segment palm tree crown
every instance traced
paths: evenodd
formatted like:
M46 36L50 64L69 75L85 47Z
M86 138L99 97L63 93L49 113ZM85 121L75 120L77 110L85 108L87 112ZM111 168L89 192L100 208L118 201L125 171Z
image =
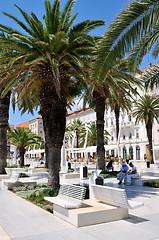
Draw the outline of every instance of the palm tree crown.
M140 98L142 99L140 99L136 102L135 103L133 114L134 117L136 117L136 124L140 123L138 122L140 121L144 121L146 125L150 120L153 124L153 122L155 118L158 122L159 110L159 99L154 96L152 96L145 94L145 95Z
M148 157L151 161L153 164L153 157L152 134L152 129L154 120L155 118L158 123L159 111L159 99L153 96L151 96L146 94L140 98L136 103L135 101L135 107L133 112L133 116L136 117L136 124L140 122L138 121L144 121L146 126L147 135L149 143L149 152Z
M144 55L150 50L152 46L156 43L156 46L154 52L154 56L158 55L158 44L159 30L158 32L159 18L158 14L159 12L159 0L138 0L136 1L132 1L116 18L110 25L103 38L99 44L97 51L97 56L96 60L94 64L94 74L93 72L94 79L99 79L97 80L103 81L106 76L108 72L116 62L119 62L123 57L128 55L128 52L134 49L134 51L132 55L133 65L131 61L132 70L136 70L136 66L140 63Z
M20 156L20 166L24 166L24 156L25 152L29 146L32 150L35 147L39 147L41 146L43 141L40 137L35 134L30 131L32 130L28 130L25 128L19 128L12 130L9 127L8 131L8 135L7 133L8 140L10 140L10 144L17 146L19 148Z
M8 68L1 70L1 74L7 72L6 76L0 83L0 88L5 81L6 85L3 94L13 87L14 87L13 93L18 92L18 100L22 100L25 95L29 95L32 98L36 97L39 101L41 114L42 114L45 136L46 160L50 170L49 174L48 187L56 189L59 187L59 178L61 151L65 131L66 119L66 111L67 101L73 91L79 85L78 78L84 75L87 68L87 58L93 54L92 50L95 44L95 39L88 33L93 29L104 24L102 20L88 20L73 26L74 21L77 16L77 14L72 17L72 10L76 0L68 0L62 12L60 6L60 0L55 0L52 7L50 1L45 1L45 5L46 13L43 18L44 22L41 22L33 12L29 15L17 6L25 21L23 22L11 14L3 13L12 19L21 27L25 34L6 26L0 24L0 30L7 33L13 37L10 39L1 38L0 43L2 47L17 51L17 56L9 58L10 64Z

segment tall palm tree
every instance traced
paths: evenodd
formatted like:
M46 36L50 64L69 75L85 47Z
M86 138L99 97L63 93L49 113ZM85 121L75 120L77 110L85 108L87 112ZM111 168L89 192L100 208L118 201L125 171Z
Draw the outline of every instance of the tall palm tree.
M130 112L131 106L131 100L132 96L130 94L128 97L126 93L121 96L120 97L120 92L118 98L115 98L114 94L112 93L114 92L111 92L108 99L106 100L108 100L106 104L107 104L107 108L110 107L112 111L114 111L116 123L116 137L118 140L119 130L119 122L120 114L121 110L126 110L128 114L129 110ZM133 93L134 94L135 90Z
M149 154L151 161L151 163L153 163L153 159L152 140L152 129L154 120L155 118L158 123L159 111L159 99L153 96L151 96L146 94L139 99L139 100L135 102L135 107L133 111L133 116L136 117L136 124L139 123L140 120L145 122L147 134L149 145Z
M41 142L43 142L42 138L31 132L31 130L27 130L26 128L19 128L12 130L9 127L8 131L8 135L7 133L8 140L10 140L10 144L17 146L19 148L20 160L20 165L21 167L24 166L24 155L28 147L32 148L33 149L35 147L40 147L44 144Z
M7 164L7 160L6 162L7 156L7 132L9 115L9 111L10 101L11 91L10 91L3 97L1 97L1 94L4 89L4 85L6 84L2 84L0 92L0 174L5 174L5 168ZM8 49L6 49L0 48L0 66L1 68L5 68L8 66L9 60L8 62L8 57L6 57L6 55L9 56L13 56L16 54L14 53ZM2 79L7 75L5 74L1 74L0 77L0 79ZM3 34L1 34L0 37L3 37L1 36L8 38ZM5 55L5 58L2 57L4 57Z
M7 158L7 132L8 124L9 114L10 96L11 94L10 90L4 98L0 97L0 174L5 174L5 168L7 164L6 160Z
M88 33L93 29L104 24L104 22L100 20L87 20L72 27L73 23L77 16L77 13L75 16L71 17L75 0L68 0L63 11L60 10L60 0L55 0L52 7L50 1L45 1L46 16L44 14L44 25L33 12L29 15L16 5L24 18L25 22L23 22L11 14L3 13L7 16L15 21L27 34L22 34L22 33L9 27L0 24L0 30L6 32L12 36L12 38L8 40L1 38L0 43L1 46L18 52L16 58L10 58L10 67L5 70L7 71L2 70L1 72L7 72L6 78L1 81L0 86L6 81L6 86L4 94L8 90L13 86L15 87L14 92L19 91L18 98L21 99L24 97L26 92L31 94L32 90L36 90L40 105L40 109L43 121L46 145L46 154L49 170L48 187L55 189L59 188L59 178L61 151L65 131L66 119L66 112L67 100L71 92L74 88L76 84L76 77L81 76L87 68L87 56L92 54L92 49L95 43L93 37Z
M89 96L90 97L86 97L87 101L93 106L94 103L96 114L97 136L97 168L102 170L103 172L105 169L105 162L104 157L105 159L104 138L104 117L106 101L110 96L110 95L113 91L114 98L119 102L124 102L124 96L126 95L130 97L131 97L132 93L136 93L134 85L138 86L142 86L141 85L140 81L129 74L129 69L127 66L127 61L125 60L121 60L120 63L116 63L116 65L112 65L112 69L108 71L107 75L101 84L98 80L94 82L94 78L89 81L93 84L90 88L90 94L88 90ZM90 65L90 69L92 67L91 63ZM92 101L90 100L92 97Z

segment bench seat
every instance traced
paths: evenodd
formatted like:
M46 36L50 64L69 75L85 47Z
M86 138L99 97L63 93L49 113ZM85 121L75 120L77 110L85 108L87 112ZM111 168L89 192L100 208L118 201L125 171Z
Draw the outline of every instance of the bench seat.
M45 201L46 200L52 203L60 206L67 209L75 208L79 208L81 206L82 202L81 200L73 199L71 197L63 196L58 196L56 197L45 197Z
M74 208L78 208L80 207L85 196L86 190L86 188L84 187L68 184L63 184L60 188L59 193L57 197L44 197L44 199L54 204L52 206L57 205L63 208L70 209Z

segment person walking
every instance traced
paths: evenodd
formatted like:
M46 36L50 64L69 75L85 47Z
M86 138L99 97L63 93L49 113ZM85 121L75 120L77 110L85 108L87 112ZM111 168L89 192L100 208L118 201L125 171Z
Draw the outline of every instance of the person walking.
M125 159L124 161L123 159L122 164L120 168L120 171L117 175L117 180L119 180L119 183L117 184L121 184L124 178L124 183L126 180L126 178L129 171L129 169L128 164L127 166Z

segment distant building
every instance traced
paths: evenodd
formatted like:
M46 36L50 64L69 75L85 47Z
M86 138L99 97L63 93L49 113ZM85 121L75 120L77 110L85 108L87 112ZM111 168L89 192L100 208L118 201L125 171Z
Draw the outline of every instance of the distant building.
M42 118L40 115L39 117L29 120L29 128L31 131L44 139L45 138L44 136L43 123Z

